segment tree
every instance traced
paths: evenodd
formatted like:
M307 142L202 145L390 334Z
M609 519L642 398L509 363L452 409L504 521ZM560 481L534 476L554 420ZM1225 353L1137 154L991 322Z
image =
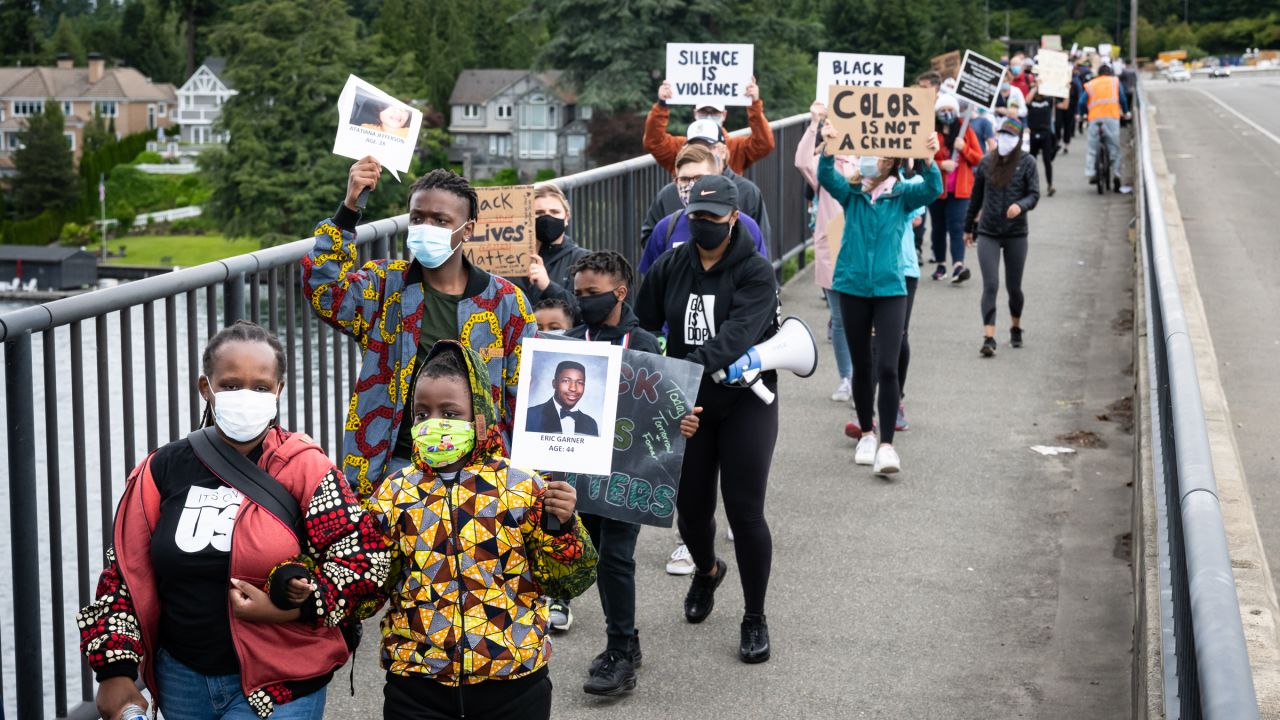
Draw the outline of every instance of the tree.
M91 154L101 149L115 140L114 135L108 132L97 104L94 103L93 117L86 125L83 132L83 141L82 156Z
M120 54L126 62L157 82L171 82L179 85L189 76L182 76L183 63L177 41L178 31L176 20L166 6L155 0L133 0L123 7L121 26L130 30L120 40Z
M47 54L54 55L65 53L69 54L77 65L83 65L86 60L86 50L68 15L63 15L58 18L55 31L46 44Z
M37 13L35 0L0 0L0 28L4 29L0 37L0 58L4 65L22 64L27 65L33 64L39 57L41 30L41 24Z
M44 103L44 112L27 117L25 127L17 134L21 148L14 152L13 158L16 175L14 182L15 199L19 218L33 217L45 210L60 212L72 209L79 198L79 185L73 166L73 155L64 134L65 120L58 102L48 98Z
M227 76L238 93L223 106L220 123L231 135L225 151L201 154L202 165L208 172L213 195L206 208L229 236L261 235L274 239L297 237L331 211L336 197L340 197L349 160L331 155L337 97L350 72L360 69L365 49L357 43L357 22L347 14L343 0L254 0L232 9L228 20L215 28L210 38L214 48L227 58ZM300 28L323 28L323 42L299 42Z

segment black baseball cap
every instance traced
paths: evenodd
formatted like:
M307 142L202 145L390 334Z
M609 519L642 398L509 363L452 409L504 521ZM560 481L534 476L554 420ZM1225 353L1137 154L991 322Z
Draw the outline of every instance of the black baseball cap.
M736 184L725 175L705 175L697 180L690 189L689 202L686 213L707 212L719 217L727 215L738 209L738 194Z

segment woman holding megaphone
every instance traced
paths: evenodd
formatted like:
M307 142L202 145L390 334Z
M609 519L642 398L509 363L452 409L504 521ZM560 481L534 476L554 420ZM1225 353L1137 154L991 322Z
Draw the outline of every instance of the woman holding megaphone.
M770 645L764 605L771 567L772 539L763 511L769 471L778 430L778 406L737 385L749 374L776 393L776 371L761 369L758 355L747 352L777 332L777 288L771 263L758 253L740 224L736 184L722 175L706 175L692 184L687 212L692 241L669 250L650 268L634 307L641 326L655 334L667 326L667 356L694 361L705 368L696 403L703 407L700 431L687 441L677 502L679 529L697 568L683 605L687 622L700 624L713 610L715 591L725 577L728 565L715 552L717 476L725 483L723 495L726 514L735 538L735 550L745 602L739 649L742 661L756 664L770 659Z
M924 159L923 182L909 183L899 182L899 172L908 161L901 158L860 157L856 174L848 179L834 169L834 158L824 147L817 171L820 185L844 208L845 223L832 284L837 297L854 366L853 397L860 435L855 452L855 464L873 465L875 474L899 473L902 463L892 444L900 395L899 360L908 306L907 288L903 270L903 234L914 211L929 204L943 191L941 176L931 156ZM873 423L877 382L879 386L880 437L878 441ZM821 133L827 141L837 137L837 131L827 122ZM931 136L927 148L932 152L939 150L936 134Z

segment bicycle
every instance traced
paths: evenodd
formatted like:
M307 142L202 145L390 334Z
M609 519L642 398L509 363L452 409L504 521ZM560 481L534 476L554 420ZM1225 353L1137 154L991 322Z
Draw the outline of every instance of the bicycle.
M1111 189L1112 179L1110 158L1105 136L1103 132L1101 123L1093 122L1090 128L1091 133L1096 127L1097 139L1097 150L1095 154L1094 175L1096 190L1098 194L1103 194L1106 190Z

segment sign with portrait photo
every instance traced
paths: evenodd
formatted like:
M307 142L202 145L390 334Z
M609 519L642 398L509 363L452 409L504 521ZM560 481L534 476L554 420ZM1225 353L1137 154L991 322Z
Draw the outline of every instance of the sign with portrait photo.
M673 88L673 97L665 102L669 105L691 105L699 108L709 105L748 106L752 102L746 95L746 90L753 77L754 46L750 44L702 43L668 43L666 47L667 79Z
M399 181L399 172L407 172L413 156L422 121L422 113L351 74L339 98L338 107L339 122L333 150L334 154L358 160L366 156L372 156Z
M561 472L605 475L611 473L614 436L623 349L608 343L590 342L572 342L533 338L523 341L511 457L514 466L546 472Z

